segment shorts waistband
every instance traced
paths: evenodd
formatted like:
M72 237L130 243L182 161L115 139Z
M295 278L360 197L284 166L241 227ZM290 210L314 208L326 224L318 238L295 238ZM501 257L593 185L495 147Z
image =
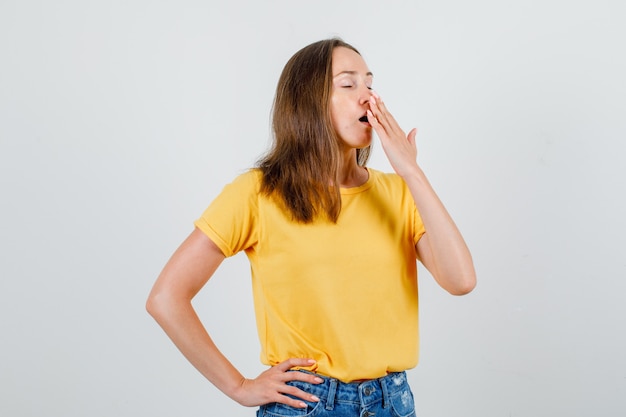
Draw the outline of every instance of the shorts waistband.
M383 408L389 407L391 397L399 391L405 390L408 384L405 372L392 373L380 378L358 382L345 383L336 379L317 374L313 374L324 380L319 384L306 384L306 387L300 385L300 381L293 381L289 384L304 388L306 392L310 393L318 397L324 401L326 405L326 409L332 410L337 402L348 403L353 403L365 406L382 401ZM299 372L311 373L312 372L300 370Z

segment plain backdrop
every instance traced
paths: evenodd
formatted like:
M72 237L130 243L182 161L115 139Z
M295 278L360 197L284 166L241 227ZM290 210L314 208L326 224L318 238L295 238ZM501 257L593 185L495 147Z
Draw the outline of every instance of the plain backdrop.
M191 229L193 222L225 184L254 164L270 143L270 109L278 76L288 58L300 48L319 39L338 35L360 49L375 77L375 88L406 131L418 126L418 160L461 229L473 253L479 280L477 290L465 297L453 297L435 285L430 275L420 268L421 361L409 374L420 417L626 416L626 224L625 169L622 161L626 148L626 5L620 0L271 1L160 1L0 0L0 416L38 416L252 416L255 411L230 401L190 366L144 309L145 299L162 266ZM193 303L222 351L250 378L262 371L254 322L247 258L239 254L225 262ZM376 137L370 167L391 171Z

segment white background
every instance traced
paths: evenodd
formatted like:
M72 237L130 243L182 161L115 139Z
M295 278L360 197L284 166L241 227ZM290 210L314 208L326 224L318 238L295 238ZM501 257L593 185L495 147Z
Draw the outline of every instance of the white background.
M255 410L243 408L220 393L190 366L144 310L146 296L159 271L209 202L234 176L251 166L268 146L270 107L279 73L290 55L313 41L337 35L360 49L375 77L375 87L406 131L418 126L418 159L463 232L475 259L480 284L472 294L461 298L448 295L421 269L421 363L409 373L420 416L515 417L626 415L626 257L625 192L626 110L626 7L622 1L531 0L345 1L57 1L1 0L0 9L0 416L252 416ZM249 377L262 371L251 303L249 268L245 256L237 255L224 264L195 302L205 324L227 356ZM390 169L377 142L370 166L386 171Z

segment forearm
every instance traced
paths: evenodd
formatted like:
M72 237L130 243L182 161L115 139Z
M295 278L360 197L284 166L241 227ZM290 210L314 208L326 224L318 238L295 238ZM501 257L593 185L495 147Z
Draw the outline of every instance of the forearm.
M418 246L422 260L438 283L449 292L456 295L461 295L469 292L476 286L476 277L471 254L459 230L443 204L432 187L427 178L419 166L416 165L403 177L413 197L425 227L427 238Z
M181 352L196 369L214 385L228 396L236 401L242 402L238 395L244 379L242 375L219 350L205 329L192 306L189 300L177 300L167 294L151 296L147 306L149 312L154 318Z

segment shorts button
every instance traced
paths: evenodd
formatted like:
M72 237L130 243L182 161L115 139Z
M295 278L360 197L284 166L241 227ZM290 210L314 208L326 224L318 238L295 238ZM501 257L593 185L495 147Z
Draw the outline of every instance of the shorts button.
M364 394L367 396L371 395L373 393L374 389L372 387L368 386L364 388Z

